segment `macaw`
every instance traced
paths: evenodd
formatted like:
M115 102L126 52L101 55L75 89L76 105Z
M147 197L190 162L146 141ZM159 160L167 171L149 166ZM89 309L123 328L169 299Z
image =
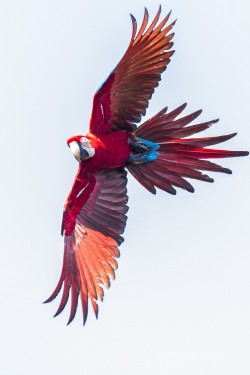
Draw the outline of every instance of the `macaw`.
M110 288L110 280L115 278L119 253L118 247L123 241L122 235L126 225L128 207L127 184L127 170L151 193L156 194L156 187L171 194L176 194L175 186L194 193L194 188L188 180L193 179L209 182L214 182L204 171L220 172L230 174L231 170L208 160L208 159L246 156L249 152L213 149L206 147L227 141L237 133L212 137L193 138L193 135L207 129L219 120L215 120L189 125L200 115L201 110L179 118L186 106L186 103L169 112L166 107L138 127L136 125L145 114L151 97L174 53L172 40L174 35L171 31L176 21L168 23L170 13L160 22L161 6L150 25L148 21L148 13L145 7L143 22L138 32L135 18L131 14L132 24L132 36L125 54L106 80L94 95L92 112L88 134L71 137L67 143L79 164L77 173L72 188L65 201L62 222L62 234L64 238L64 251L63 264L60 279L53 293L44 303L51 302L63 287L61 301L55 316L61 313L71 294L71 306L68 324L75 318L79 296L81 301L84 325L87 318L89 300L97 319L98 315L98 301L103 301L104 294L103 286Z

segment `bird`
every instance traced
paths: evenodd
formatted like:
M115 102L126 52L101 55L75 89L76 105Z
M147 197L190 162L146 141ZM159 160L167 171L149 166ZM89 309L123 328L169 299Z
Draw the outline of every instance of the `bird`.
M174 53L173 47L174 27L176 21L170 22L171 11L161 20L161 5L150 23L146 7L140 28L138 30L136 20L132 14L132 35L127 50L117 65L94 95L91 116L87 135L76 135L66 141L78 163L78 169L71 189L64 203L61 233L64 238L64 250L62 271L57 286L45 303L53 301L62 288L61 302L54 316L60 315L70 298L70 310L68 324L74 319L80 299L84 326L86 321L90 304L97 319L100 305L104 297L104 287L109 288L118 266L117 259L120 255L119 247L124 240L123 235L126 226L128 206L127 183L128 172L145 188L154 195L158 188L175 196L177 187L193 193L194 189L190 180L198 180L212 183L214 181L205 171L232 174L231 170L215 163L209 159L237 157L249 155L248 151L235 151L216 149L209 147L233 138L237 133L218 136L194 137L197 133L204 131L216 123L218 119L192 124L203 111L199 110L187 115L183 115L186 103L170 111L166 107L138 126L145 114L151 98Z

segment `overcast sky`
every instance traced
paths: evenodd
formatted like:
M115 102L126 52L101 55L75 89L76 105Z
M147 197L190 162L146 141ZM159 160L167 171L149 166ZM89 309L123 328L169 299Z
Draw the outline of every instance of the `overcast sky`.
M1 186L0 339L1 352L0 373L4 375L104 374L211 375L250 375L250 266L249 213L250 157L223 161L223 165L234 170L232 175L213 175L215 184L194 182L195 194L181 191L174 197L162 192L153 197L129 176L129 217L116 280L106 293L97 322L91 311L84 329L80 308L73 323L66 328L69 311L68 305L63 314L53 320L60 299L48 305L41 304L53 291L61 270L63 247L60 229L63 202L72 182L77 166L66 144L66 139L75 134L87 132L94 92L121 58L130 40L131 24L129 13L135 14L139 25L146 5L152 18L158 9L159 1L133 0L120 1L107 0L86 2L82 0L0 0L1 68L0 72ZM147 116L151 116L166 105L171 109L187 101L186 113L203 108L202 121L220 117L220 121L206 135L238 132L238 136L227 143L226 147L236 150L250 150L249 95L249 7L248 1L212 0L171 0L162 2L164 16L172 8L172 20L178 19L175 29L175 54L151 102Z

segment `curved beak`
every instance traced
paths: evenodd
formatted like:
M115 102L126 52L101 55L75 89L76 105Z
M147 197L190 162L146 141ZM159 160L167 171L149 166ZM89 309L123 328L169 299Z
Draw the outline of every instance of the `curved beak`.
M74 156L78 162L80 162L89 158L90 157L88 152L81 146L81 144L76 141L74 141L69 143L69 146Z

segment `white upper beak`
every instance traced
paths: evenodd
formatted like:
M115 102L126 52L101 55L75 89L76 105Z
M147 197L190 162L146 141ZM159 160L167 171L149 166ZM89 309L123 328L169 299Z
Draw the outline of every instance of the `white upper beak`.
M69 145L72 152L75 158L80 162L81 158L81 152L80 147L78 143L79 142L74 141L69 144Z

